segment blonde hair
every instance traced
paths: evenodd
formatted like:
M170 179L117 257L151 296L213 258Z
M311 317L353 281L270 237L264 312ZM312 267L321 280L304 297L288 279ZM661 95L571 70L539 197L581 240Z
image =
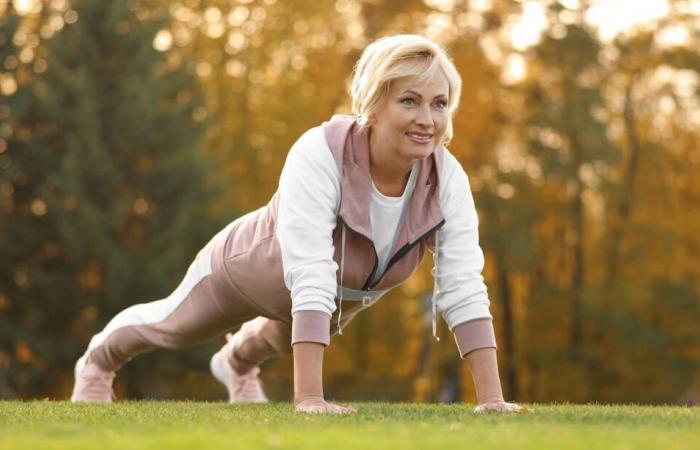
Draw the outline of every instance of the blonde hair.
M355 66L350 91L352 102L352 110L362 128L366 125L370 115L374 112L384 99L393 80L405 77L415 77L419 83L430 79L439 67L447 78L449 88L448 99L448 122L443 140L445 144L452 138L453 132L452 118L457 108L461 91L461 77L447 53L441 46L422 36L411 34L401 34L379 38L367 46Z

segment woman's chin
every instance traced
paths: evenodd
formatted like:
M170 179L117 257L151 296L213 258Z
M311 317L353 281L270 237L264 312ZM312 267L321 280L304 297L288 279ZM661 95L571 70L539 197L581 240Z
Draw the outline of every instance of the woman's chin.
M431 155L435 150L438 147L432 143L427 145L413 146L410 150L411 156L412 154L412 159L423 159Z

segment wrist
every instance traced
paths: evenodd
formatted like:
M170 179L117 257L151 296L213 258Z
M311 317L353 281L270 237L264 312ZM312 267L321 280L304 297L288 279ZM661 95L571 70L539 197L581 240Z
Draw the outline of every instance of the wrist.
M498 371L496 352L494 348L483 348L472 351L468 354L466 358L470 366L475 387L477 400L479 404L504 401Z
M319 343L307 342L301 342L293 345L294 361L294 390L295 404L311 399L323 399L323 390L322 375L323 357L325 346Z
M295 394L294 399L294 405L297 406L302 403L305 402L309 401L320 402L324 402L325 400L323 396L324 395L318 395L314 394L310 395L304 394L298 394L300 395Z
M502 402L504 401L504 399L500 384L490 384L486 385L478 386L476 390L476 394L477 400L479 404Z
M482 404L499 403L505 402L505 401L502 395L496 395L492 396L478 397L478 404Z

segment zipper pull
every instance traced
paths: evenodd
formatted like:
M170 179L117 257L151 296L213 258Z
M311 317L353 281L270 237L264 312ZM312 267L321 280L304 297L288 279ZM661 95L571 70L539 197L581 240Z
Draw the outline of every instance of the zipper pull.
M364 295L362 299L362 303L364 307L368 307L371 306L371 297L368 295Z

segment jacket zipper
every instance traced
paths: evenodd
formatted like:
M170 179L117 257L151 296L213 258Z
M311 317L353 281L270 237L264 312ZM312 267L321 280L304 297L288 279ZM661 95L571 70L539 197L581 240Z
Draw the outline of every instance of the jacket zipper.
M402 257L406 254L419 242L425 237L444 225L446 221L443 219L442 221L432 228L423 234L413 242L409 244L404 245L390 260L385 269L382 275L372 287L377 286L382 280L385 275L394 264ZM368 285L368 289L370 288Z
M371 273L361 290L368 292L370 288L379 284L392 265L407 253L419 242L427 235L442 227L445 223L445 219L422 235L413 242L402 247L390 260L382 275L373 286L370 286L371 279L373 278L378 267L378 256L373 241L363 234L355 230L347 224L341 216L341 222L351 230L366 239L370 244L374 250L375 262ZM363 298L363 306L370 306L364 302L372 300L371 298L366 294Z

